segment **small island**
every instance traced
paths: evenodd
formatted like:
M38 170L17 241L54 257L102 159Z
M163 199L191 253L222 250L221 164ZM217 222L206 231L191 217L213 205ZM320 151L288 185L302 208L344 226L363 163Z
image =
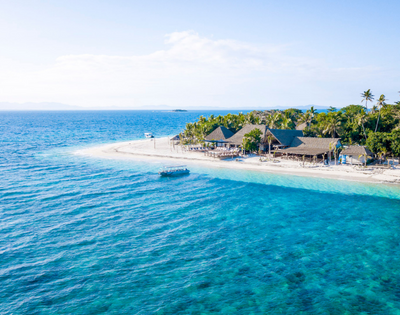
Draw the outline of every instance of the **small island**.
M181 109L176 109L172 110L172 112L187 112L187 110Z
M201 116L194 123L187 123L183 131L172 138L166 137L153 139L114 143L80 151L81 154L114 158L144 157L165 160L180 160L186 164L192 163L220 168L243 169L295 175L373 182L400 183L399 157L400 153L400 101L393 104L386 104L384 94L379 97L377 105L368 109L368 102L372 102L373 96L368 89L361 95L365 105L349 105L338 110L332 107L320 113L313 107L305 111L293 108L282 110L253 111L245 114L241 113L207 117Z

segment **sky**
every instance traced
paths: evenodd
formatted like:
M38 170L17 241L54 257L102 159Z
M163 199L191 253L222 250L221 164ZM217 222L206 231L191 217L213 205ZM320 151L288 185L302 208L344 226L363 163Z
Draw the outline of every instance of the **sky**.
M362 92L370 88L376 98L385 93L389 104L400 100L400 28L398 24L399 1L341 1L267 1L224 1L212 0L192 1L58 0L0 1L0 102L16 103L53 102L88 108L150 108L163 105L175 108L262 108L291 107L311 105L342 107L351 104L360 104Z

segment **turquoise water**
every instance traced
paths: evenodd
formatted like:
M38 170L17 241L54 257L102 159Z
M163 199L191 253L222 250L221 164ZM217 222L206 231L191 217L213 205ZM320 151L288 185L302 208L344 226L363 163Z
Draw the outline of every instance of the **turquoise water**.
M149 131L161 136L176 133L189 121L193 121L201 113L133 112L37 112L25 113L0 113L0 314L400 314L400 189L396 186L370 184L191 166L191 175L178 178L160 178L156 172L160 166L158 162L107 160L78 156L74 154L77 149L97 144L135 139Z

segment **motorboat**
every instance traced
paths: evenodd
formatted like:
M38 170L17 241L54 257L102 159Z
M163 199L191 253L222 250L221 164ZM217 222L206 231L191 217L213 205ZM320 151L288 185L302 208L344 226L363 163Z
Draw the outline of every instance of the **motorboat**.
M144 133L145 137L148 138L154 138L154 137L152 133Z
M188 174L191 172L187 169L186 165L175 165L173 166L165 166L157 173L161 176L178 176Z

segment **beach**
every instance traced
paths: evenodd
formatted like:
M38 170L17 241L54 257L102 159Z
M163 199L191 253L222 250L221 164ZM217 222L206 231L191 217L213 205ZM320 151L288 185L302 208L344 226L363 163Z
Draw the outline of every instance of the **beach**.
M186 164L189 166L195 164L218 168L238 169L303 176L317 177L351 181L400 184L400 169L388 169L384 168L378 169L358 167L354 165L334 165L334 161L330 166L324 166L320 163L315 165L308 162L303 163L301 162L279 158L273 159L277 162L269 161L265 161L261 162L258 156L251 156L241 157L238 162L236 158L223 160L207 156L202 152L194 152L186 150L181 145L175 145L167 137L159 138L121 142L103 145L80 150L76 151L76 154L88 156L112 159L128 159L161 161L166 164Z

